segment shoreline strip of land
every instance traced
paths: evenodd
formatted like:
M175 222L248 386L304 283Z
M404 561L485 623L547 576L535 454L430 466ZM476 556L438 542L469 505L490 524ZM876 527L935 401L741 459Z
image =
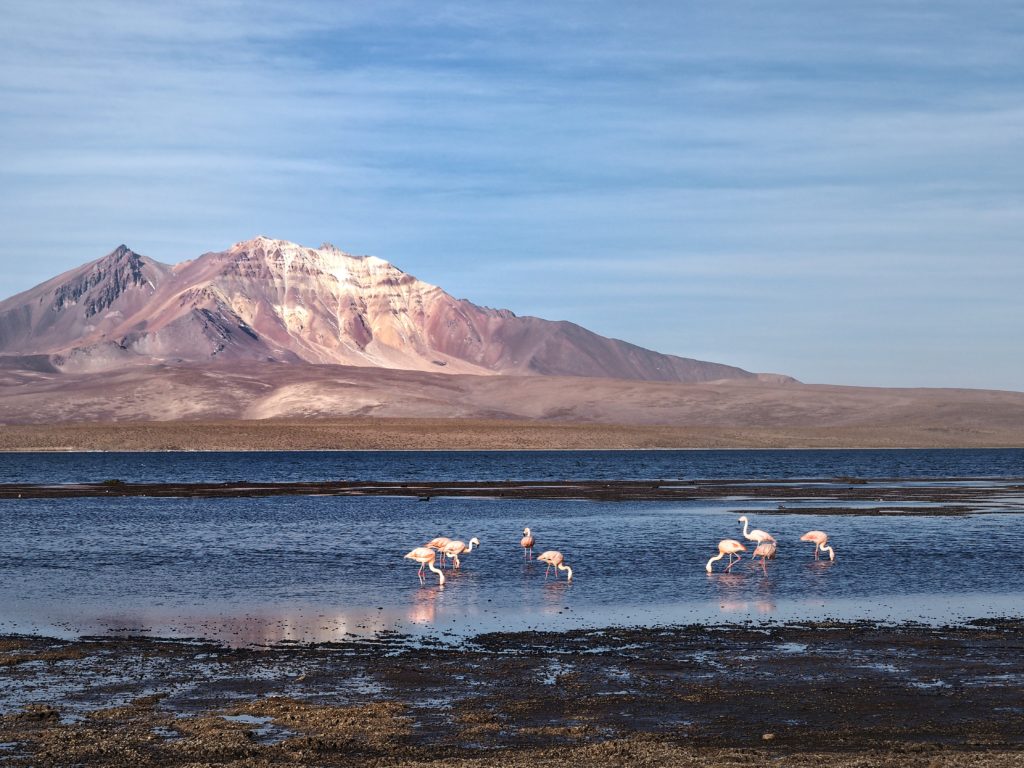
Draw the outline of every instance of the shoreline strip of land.
M92 483L0 483L0 500L148 497L155 498L203 498L212 499L286 496L409 497L428 502L436 498L488 498L508 500L581 500L609 502L684 502L741 499L762 501L766 507L759 514L958 515L980 512L1024 512L1024 478L1001 478L957 484L957 478L932 478L910 482L900 479L870 479L844 477L827 479L733 480L582 480L370 481L254 482L246 481L181 483L129 482L114 478Z
M617 450L696 449L874 449L899 448L1024 448L1024 430L1013 428L966 429L938 424L927 426L740 427L667 425L662 426L520 420L350 417L346 418L186 421L66 422L43 424L7 423L0 425L0 452L45 451L176 451L459 450Z

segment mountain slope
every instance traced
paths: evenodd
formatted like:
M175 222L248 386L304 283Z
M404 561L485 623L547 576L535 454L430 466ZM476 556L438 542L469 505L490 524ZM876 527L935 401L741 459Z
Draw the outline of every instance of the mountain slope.
M694 383L628 381L619 379L450 375L440 373L343 366L235 362L228 364L132 366L101 373L69 373L0 369L0 423L8 425L83 422L151 422L208 423L221 420L297 419L288 438L301 447L304 433L318 431L323 419L347 417L394 419L499 419L538 424L590 424L688 427L713 430L725 445L750 445L750 430L770 431L781 445L830 446L845 444L833 435L859 433L857 445L1024 445L1024 393L958 389L892 389L831 386L740 380ZM190 448L210 448L209 444L199 441L178 444ZM790 443L789 430L805 430Z
M172 272L170 267L140 255L121 245L108 255L58 276L30 290L0 303L0 353L7 355L27 355L51 353L66 353L57 362L66 362L66 355L89 344L89 339L104 337L122 326L126 317L134 315L149 302Z
M666 355L598 335L572 323L517 316L510 311L485 308L456 298L376 257L356 257L327 244L315 249L280 240L258 237L171 267L136 254L123 246L104 257L0 303L0 356L47 356L61 371L95 371L131 363L258 361L328 364L455 373L596 377L653 381L697 382L724 379L754 379L757 375L731 366Z

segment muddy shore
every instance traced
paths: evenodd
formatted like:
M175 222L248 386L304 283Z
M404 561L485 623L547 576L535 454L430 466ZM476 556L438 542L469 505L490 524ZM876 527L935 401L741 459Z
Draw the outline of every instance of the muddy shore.
M785 765L1021 766L1024 760L1024 620L991 620L954 627L854 623L711 627L699 626L481 635L459 644L427 641L418 645L398 634L347 643L230 649L207 643L106 637L66 641L20 636L0 638L0 760L11 766L94 766L445 765L754 765L776 760Z

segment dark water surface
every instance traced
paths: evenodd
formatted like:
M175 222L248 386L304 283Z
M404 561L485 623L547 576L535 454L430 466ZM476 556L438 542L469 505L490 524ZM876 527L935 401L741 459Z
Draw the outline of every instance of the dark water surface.
M229 499L77 498L0 501L0 632L29 631L66 636L111 631L214 638L237 644L286 640L329 640L386 630L459 635L499 629L820 618L957 621L980 616L1024 616L1024 548L1016 544L1024 515L1009 513L945 517L760 515L765 503L738 498L687 502L607 502L482 499L297 496ZM506 479L757 477L1002 477L1022 474L1023 451L661 451L542 453L35 454L0 455L0 480L26 482L94 481L112 476L127 480ZM704 565L721 537L741 538L737 515L746 510L779 540L779 556L765 574L744 561L730 573L705 574ZM436 535L483 541L441 591L432 573L423 587L405 553ZM517 542L525 525L534 529L539 547L560 549L576 573L573 583L547 578L538 562L525 562ZM838 559L816 563L800 535L811 528L829 531Z
M484 451L248 452L0 453L0 483L78 483L118 479L128 482L178 483L231 481L302 482L341 480L372 480L387 481L641 479L763 479L856 477L871 478L1003 477L1024 475L1024 449L975 449L967 450L687 450L641 451Z

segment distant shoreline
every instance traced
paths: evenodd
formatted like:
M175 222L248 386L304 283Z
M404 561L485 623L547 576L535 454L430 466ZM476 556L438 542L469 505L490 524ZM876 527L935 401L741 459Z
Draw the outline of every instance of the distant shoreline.
M663 426L469 419L426 419L351 417L334 419L295 419L123 422L69 422L49 424L4 424L0 429L0 452L37 452L300 451L446 451L657 450L859 449L1024 448L1024 430L1014 428L965 430L937 425L786 428L778 427Z
M752 479L631 480L512 480L406 481L338 480L276 482L127 482L119 480L65 483L0 483L0 499L120 498L124 497L217 499L290 496L403 497L428 501L437 498L622 502L685 502L697 500L725 500L741 498L764 505L756 513L771 515L946 516L967 515L979 511L1020 513L1024 477L1003 477L986 487L949 487L961 478L944 477L917 481L912 485L879 486L895 479L877 478L872 482L850 478L788 480ZM780 503L780 482L785 482L787 491L796 503ZM1001 510L992 509L991 501L999 499Z

